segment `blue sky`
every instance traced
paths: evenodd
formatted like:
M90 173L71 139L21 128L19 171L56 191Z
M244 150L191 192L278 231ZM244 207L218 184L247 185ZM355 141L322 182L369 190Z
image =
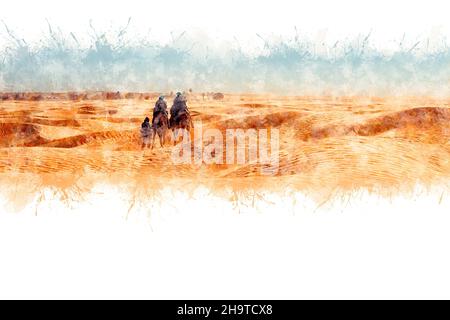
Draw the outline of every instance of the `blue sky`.
M163 3L150 3L134 1L61 2L49 0L34 2L5 1L0 32L0 91L118 90L123 91L172 91L191 88L195 91L269 92L285 94L310 94L425 95L448 96L450 84L450 53L449 45L450 23L445 14L447 6L444 1L364 1L345 0L340 2L322 0L313 2L281 0L275 4L269 1L255 2L168 1Z

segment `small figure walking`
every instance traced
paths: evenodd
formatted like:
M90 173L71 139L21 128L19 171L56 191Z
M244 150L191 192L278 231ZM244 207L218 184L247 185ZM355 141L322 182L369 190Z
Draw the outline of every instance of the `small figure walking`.
M141 131L140 129L141 134L142 144L141 148L143 149L146 147L150 147L151 143L152 130L152 126L150 124L150 120L147 116L144 121L141 125Z

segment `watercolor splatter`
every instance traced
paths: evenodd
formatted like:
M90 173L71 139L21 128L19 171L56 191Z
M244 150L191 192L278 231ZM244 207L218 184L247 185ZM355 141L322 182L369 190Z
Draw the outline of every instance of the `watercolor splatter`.
M388 51L376 47L371 41L371 33L354 38L330 43L310 39L295 29L292 36L282 38L256 34L253 43L259 45L251 50L245 48L238 39L233 43L217 40L205 39L200 36L186 32L172 33L172 42L160 43L148 35L128 34L127 25L117 30L100 31L91 23L86 35L66 34L48 23L48 34L43 34L40 43L30 43L3 22L0 53L0 91L40 91L49 92L94 90L98 91L165 92L190 88L197 92L210 91L269 93L296 95L359 95L380 96L417 95L448 96L450 84L450 49L447 38L443 36L432 38L410 38L405 34L401 39L392 39L394 46Z
M213 49L186 34L175 35L172 43L162 45L145 38L133 39L127 37L126 27L116 34L97 32L93 26L91 40L84 46L74 33L66 35L49 26L49 32L39 44L30 45L4 24L4 44L0 57L0 178L3 194L11 201L24 205L47 190L53 190L64 199L75 199L90 191L98 183L121 185L136 198L158 197L162 188L169 186L187 191L203 186L231 200L261 191L285 192L291 190L305 192L320 203L340 192L351 192L362 189L383 194L411 190L418 184L429 186L446 184L450 175L450 123L450 51L445 38L431 49L426 40L409 43L401 38L397 50L388 54L371 47L369 35L327 47L296 36L291 39L271 42L258 35L263 44L262 50L253 53L243 52L238 45ZM214 129L224 133L227 129L275 129L279 131L278 167L274 175L261 175L259 164L173 164L173 145L142 150L139 131L142 120L151 114L155 101L163 93L170 104L177 90L184 91L193 120L202 122L203 130Z

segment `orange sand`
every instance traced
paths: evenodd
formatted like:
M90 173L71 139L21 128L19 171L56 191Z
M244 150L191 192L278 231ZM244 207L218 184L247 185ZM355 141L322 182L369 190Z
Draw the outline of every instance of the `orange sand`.
M145 194L151 195L163 186L174 186L187 190L203 184L217 194L228 188L240 193L250 189L281 191L289 189L317 195L323 199L337 190L345 192L361 189L382 193L409 189L418 183L426 185L445 185L450 175L450 101L427 98L312 97L288 97L269 95L226 95L221 101L191 93L188 97L188 104L195 120L201 120L204 128L217 128L223 131L232 128L278 128L280 132L280 167L276 176L262 176L257 165L174 165L171 160L171 145L161 149L157 143L155 149L142 151L140 147L139 128L144 116L150 116L154 103L152 94L148 100L130 95L131 99L96 99L86 100L52 99L0 100L0 183L3 194L10 198L24 199L48 187L68 196L87 192L97 182L126 185L129 190L145 189Z

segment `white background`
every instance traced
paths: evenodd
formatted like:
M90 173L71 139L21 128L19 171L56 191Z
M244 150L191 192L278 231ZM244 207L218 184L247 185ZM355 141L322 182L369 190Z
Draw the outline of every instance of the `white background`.
M167 202L149 203L133 209L126 220L126 213L129 207L126 197L120 190L102 187L103 195L94 192L86 201L66 207L55 200L41 203L35 216L35 203L17 213L4 198L0 205L0 298L332 298L450 298L450 260L449 256L450 224L448 193L438 189L430 192L385 199L366 194L355 194L350 202L344 201L316 209L317 204L297 193L297 203L292 205L293 196L265 195L269 202L260 201L256 208L244 207L239 215L229 202L211 196L201 189L192 198L166 190ZM171 30L199 30L213 37L250 37L256 32L262 33L289 34L295 26L307 33L318 34L327 28L337 38L372 30L380 46L388 46L390 41L404 32L413 37L435 33L450 35L447 1L261 1L255 2L233 1L129 1L2 1L0 17L24 37L37 39L46 28L45 18L67 30L81 32L86 30L87 21L92 18L99 27L124 25L131 15L136 32L145 32L150 26L157 37L168 39Z
M37 206L37 218L34 203L20 212L0 215L0 296L6 298L197 298L201 299L232 298L258 299L299 298L449 298L450 272L449 246L450 240L449 193L418 191L412 195L384 199L373 195L356 193L350 198L341 198L322 207L299 194L282 197L268 194L253 207L242 205L239 214L230 202L208 195L202 188L190 197L165 189L163 202L149 203L134 208L126 215L130 206L121 190L103 187L97 189L82 203L73 202L69 211L60 203L50 198Z
M444 0L413 1L403 0L392 1L388 0L369 1L347 0L338 1L326 0L304 1L287 0L269 1L247 1L237 0L219 1L197 0L184 1L174 0L157 1L121 0L97 1L88 0L68 1L48 0L34 1L16 0L4 0L1 5L0 17L17 35L31 41L38 41L40 36L48 31L46 18L54 28L58 27L65 32L73 32L80 38L89 31L89 20L96 29L104 31L112 29L119 30L127 24L128 18L133 17L129 29L136 34L148 34L161 41L170 41L170 32L180 32L184 31L210 37L210 41L216 39L240 39L244 45L245 38L255 40L255 33L266 36L273 35L295 36L295 26L301 35L309 35L321 39L326 35L332 40L350 38L356 35L372 32L371 41L382 46L387 46L393 40L399 41L404 34L411 39L450 34L450 22L448 18L448 1Z

